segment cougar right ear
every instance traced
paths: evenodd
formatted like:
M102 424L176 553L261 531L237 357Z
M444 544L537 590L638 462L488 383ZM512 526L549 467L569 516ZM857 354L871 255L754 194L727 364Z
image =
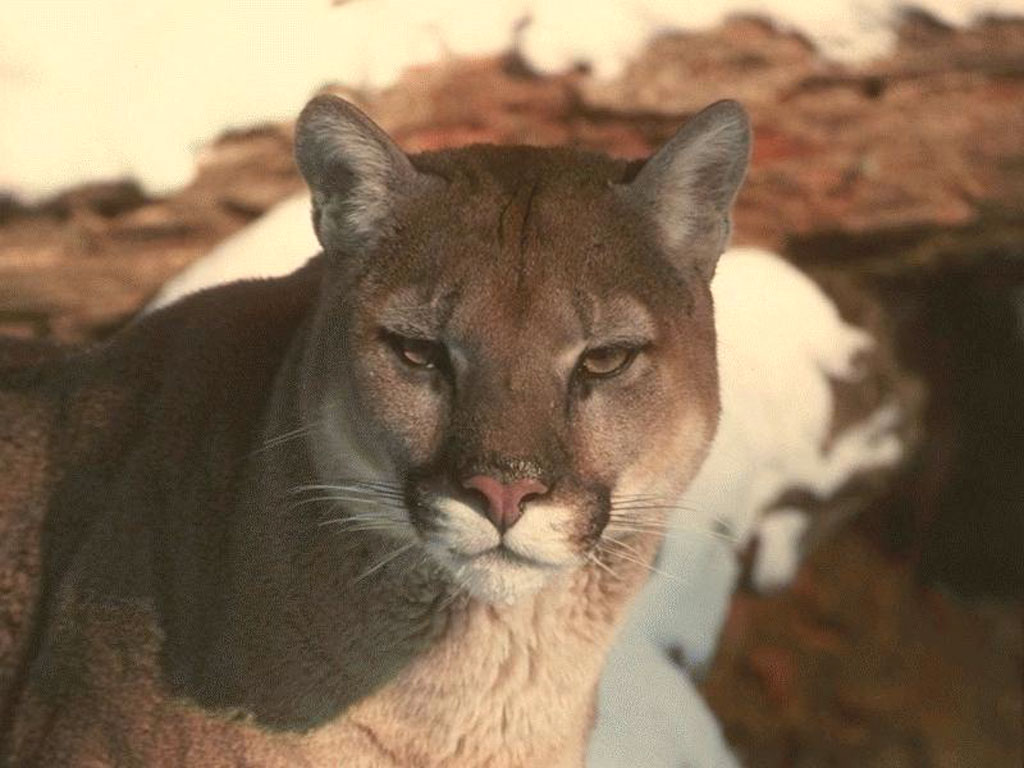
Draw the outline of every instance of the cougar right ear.
M426 177L415 169L408 158L386 134L362 112L347 101L332 95L320 95L309 102L298 118L295 140L295 154L298 166L312 192L314 230L325 252L356 253L370 247L387 223L397 198L410 193L426 183Z
M713 275L716 261L726 246L730 230L730 209L745 174L750 155L751 132L749 119L741 105L727 99L711 105L692 118L653 156L647 160L635 178L627 187L627 194L640 204L651 216L667 251L679 264L695 266L708 280Z

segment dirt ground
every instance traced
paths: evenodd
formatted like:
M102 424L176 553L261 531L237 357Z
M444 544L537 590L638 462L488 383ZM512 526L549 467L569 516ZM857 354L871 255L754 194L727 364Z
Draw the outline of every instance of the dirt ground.
M1024 366L1024 22L990 21L957 33L922 17L911 17L893 57L858 69L845 69L819 59L804 40L755 19L736 19L714 33L670 36L655 42L618 82L597 84L584 70L553 78L537 78L513 58L444 64L411 73L400 85L381 94L351 94L411 151L479 141L574 144L632 157L645 155L703 104L726 95L742 99L753 115L757 141L752 170L737 207L736 240L780 249L828 285L852 281L881 308L899 362L925 385L921 438L906 468L862 499L859 519L816 548L791 588L777 595L737 594L717 659L704 678L704 690L737 750L751 766L1015 767L1024 764L1022 723L1024 551L1024 424L1021 407ZM168 277L302 186L290 159L290 126L267 126L225 137L202 153L195 182L169 198L149 199L128 181L77 188L32 210L0 199L0 333L76 343L94 341L113 333Z

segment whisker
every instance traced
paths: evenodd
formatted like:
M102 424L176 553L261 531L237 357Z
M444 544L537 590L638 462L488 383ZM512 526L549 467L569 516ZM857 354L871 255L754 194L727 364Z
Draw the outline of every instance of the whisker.
M338 493L337 495L330 497L339 500L364 502L390 506L394 508L404 509L406 506L403 500L391 497L380 497L372 495L367 495L353 494L352 492Z
M649 508L662 508L660 507L648 507L612 506L609 512L609 519L617 519L649 522L658 524L677 525L676 521L665 521L648 518L632 514L638 510L643 511ZM701 510L695 507L680 505L675 505L666 509L690 512L702 518L710 517L709 524L718 529L729 531L732 527L731 520L719 514L709 516Z
M401 482L382 479L351 477L338 477L331 485L345 484L362 485L382 488L395 489L399 489L403 487ZM300 488L311 487L315 488L327 486L329 484L309 484L309 485L296 486Z
M633 528L639 530L645 530L655 532L666 532L678 527L676 522L671 521L646 518L640 518L633 516L625 516L621 517L610 517L606 526L619 526L625 528Z
M404 494L396 489L390 489L382 487L366 487L361 484L353 483L340 483L336 484L316 484L297 486L287 492L292 495L315 490L324 491L340 491L357 492L391 498L404 498Z
M333 496L324 496L295 502L288 507L288 511L292 511L300 507L315 503L334 502L339 505L343 502L350 502L363 504L367 504L394 510L404 510L406 506L393 503L388 500L381 500L367 497L340 495Z
M438 612L442 612L452 606L458 598L464 594L468 594L468 582L464 579L460 578L451 594L442 601L438 608Z
M607 537L603 540L609 543L615 544L632 553L639 559L643 559L642 553L634 547L618 539L611 537Z
M624 560L635 564L655 574L661 575L680 583L681 584L687 584L687 582L679 576L660 569L644 561L638 557L633 556L630 552L637 552L620 541L609 538L601 539L602 544L609 543L613 543L626 548L628 551L604 550L611 555L617 556Z
M624 518L609 518L606 526L619 526L656 531L668 531L672 526L668 521L655 520L626 517Z
M621 581L622 579L620 575L616 573L609 565L605 563L593 552L588 552L587 556L589 560L612 576L614 578Z
M357 511L346 510L344 514L339 515L333 519L342 520L348 519L355 520L402 520L406 519L406 515L402 514L396 514L398 510L391 510L387 509L383 511L374 509L372 510L355 510Z
M685 527L673 524L667 524L663 526L651 526L627 524L612 521L606 525L605 530L650 534L662 534L667 538L680 538L695 535L706 536L730 545L734 545L738 542L738 538L706 527L689 526Z
M609 511L608 515L609 519L616 520L634 521L645 524L666 525L670 524L667 518L658 516L649 516L634 514L632 510L622 510L614 509Z
M402 490L403 484L399 482L380 479L376 480L370 480L354 478L342 478L337 482L389 490Z
M335 486L339 488L357 490L365 492L399 496L405 497L404 489L398 486L393 486L367 482L341 482Z
M618 531L649 534L667 534L671 532L670 528L662 527L622 524L614 522L609 522L605 527L605 531Z
M361 520L399 519L404 519L404 516L393 516L391 511L382 512L375 510L364 510L360 511L346 511L345 514L334 519L341 520L346 519Z
M306 424L267 439L261 446L253 451L250 455L255 455L287 443L304 436L310 432L317 426L322 423L322 420L317 420L309 424Z
M417 542L412 542L402 546L395 550L365 571L353 580L353 584L357 583L379 570L391 562L410 549L416 546Z
M696 513L701 512L697 508L685 505L677 504L653 504L627 503L625 504L613 504L611 509L618 511L686 511Z
M339 491L346 495L358 498L371 498L394 503L400 503L404 505L405 501L405 496L396 494L385 494L357 489L352 489L340 488Z
M316 527L321 528L327 525L332 525L339 528L347 527L350 529L357 523L370 527L377 526L384 528L390 528L401 527L402 520L392 517L333 517L329 520L322 520L316 523ZM352 524L347 526L346 523Z
M365 532L397 532L402 529L396 525L362 525L348 527L336 526L332 527L332 533L339 535L344 534L351 534Z

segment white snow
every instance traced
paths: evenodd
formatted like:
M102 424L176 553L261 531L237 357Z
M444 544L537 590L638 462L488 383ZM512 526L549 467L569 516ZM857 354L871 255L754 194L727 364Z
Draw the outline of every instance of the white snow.
M601 682L598 718L589 745L586 768L737 768L740 764L732 755L723 737L718 723L693 681L684 670L669 660L662 646L650 641L642 625L633 622L621 632L609 655Z
M805 511L797 508L782 508L773 510L770 515L765 515L758 525L758 555L754 564L752 578L758 589L762 591L778 590L788 585L794 577L800 564L801 548L799 544L809 523L809 516Z
M490 54L517 48L531 65L544 72L560 71L578 62L589 62L598 77L612 77L653 35L672 29L699 30L712 28L730 15L759 13L807 35L827 57L855 61L878 56L889 49L901 0L717 0L686 4L673 0L431 0L352 0L336 6L328 0L266 0L257 3L234 0L3 0L0 29L0 190L32 202L82 182L134 177L148 192L167 193L189 182L195 170L195 152L225 130L290 119L313 92L329 81L362 88L391 85L407 67L452 57ZM917 0L915 4L950 24L961 25L984 13L1024 16L1024 0Z
M300 193L284 200L254 222L225 240L208 254L194 262L167 282L143 311L151 311L171 303L186 295L207 287L247 278L271 277L289 274L322 249L313 231L311 215L312 203L308 193Z

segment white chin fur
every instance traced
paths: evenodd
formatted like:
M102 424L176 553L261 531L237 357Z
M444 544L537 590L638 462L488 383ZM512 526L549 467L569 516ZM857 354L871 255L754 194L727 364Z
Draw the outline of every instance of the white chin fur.
M464 589L471 596L482 601L492 603L510 603L534 593L543 587L558 571L553 569L505 560L495 553L487 553L469 561L455 562L454 558L441 552L437 559L451 575L454 583Z
M451 576L454 584L463 588L473 597L488 602L511 602L535 592L564 570L578 562L579 558L571 549L561 527L572 511L560 507L527 505L522 518L505 534L504 544L512 552L530 563L503 556L493 549L503 542L495 527L471 506L446 496L433 504L438 515L437 528L429 537L428 549L437 561Z

